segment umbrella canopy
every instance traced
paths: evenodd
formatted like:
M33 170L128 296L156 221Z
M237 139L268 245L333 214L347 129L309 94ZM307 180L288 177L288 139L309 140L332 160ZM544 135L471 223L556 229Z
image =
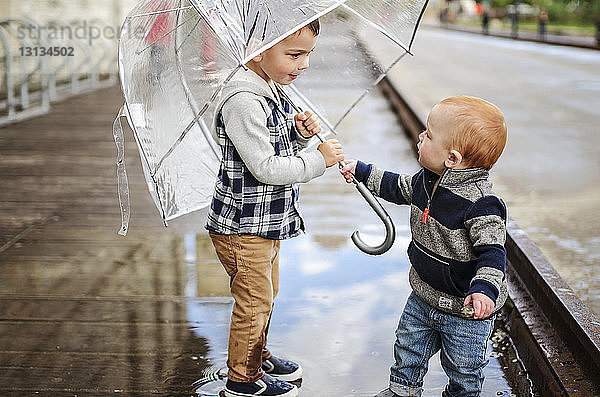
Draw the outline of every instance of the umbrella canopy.
M121 32L119 47L119 68L125 103L117 118L127 117L139 149L148 187L164 221L206 207L210 202L220 159L220 152L210 132L216 99L221 89L239 68L255 56L317 18L321 18L322 28L311 62L311 68L287 91L293 102L304 109L311 109L319 115L331 133L336 133L341 122L360 99L374 87L391 67L409 51L420 19L426 4L425 0L142 0L127 16ZM372 72L367 79L364 73L357 75L354 67L347 70L334 69L329 57L336 56L335 51L319 52L318 42L322 40L335 40L341 46L360 46L361 37L369 37L389 47L388 58L373 64L367 56L348 60L349 64L358 62ZM348 83L343 96L319 103L311 102L310 69L346 75ZM123 158L123 138L120 123L116 119L114 132L119 152L119 192L123 217L120 234L126 234L129 215L128 193Z

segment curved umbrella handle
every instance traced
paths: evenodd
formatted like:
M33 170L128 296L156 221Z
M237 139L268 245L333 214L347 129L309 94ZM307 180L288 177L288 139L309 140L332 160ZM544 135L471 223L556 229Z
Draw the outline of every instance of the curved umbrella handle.
M362 182L358 182L353 178L352 180L359 192L377 214L384 224L386 229L386 237L382 244L374 247L370 246L364 242L361 238L358 230L351 235L351 239L360 250L371 255L380 255L388 251L395 241L395 228L390 216L373 195ZM303 109L297 106L287 95L283 89L276 85L278 91L291 105L297 112L302 113ZM333 133L337 135L334 127L318 112L313 105L311 109L328 127ZM302 97L298 90L291 86L295 93ZM317 138L322 142L324 142L323 138L317 133ZM338 162L342 168L344 165L344 161Z
M358 182L354 181L356 188L383 222L386 229L386 233L385 240L380 245L373 247L365 243L360 237L359 231L357 230L352 234L351 238L355 245L362 251L371 255L380 255L388 251L394 243L395 237L395 228L390 216L375 197L362 182Z

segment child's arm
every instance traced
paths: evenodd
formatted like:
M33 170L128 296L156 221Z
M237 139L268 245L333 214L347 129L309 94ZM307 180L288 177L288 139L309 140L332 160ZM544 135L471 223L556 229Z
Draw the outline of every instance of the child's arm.
M303 113L299 113L294 116L295 125L298 133L297 136L297 141L300 147L303 148L307 147L308 144L313 136L321 132L320 122L317 116L309 110L307 110Z
M330 167L344 160L342 147L337 140L333 139L320 143L317 149L322 155L326 163L326 167Z
M294 118L296 127L298 133L297 140L298 144L302 148L306 147L313 136L321 132L320 122L317 116L309 110L304 111L306 112L296 114ZM326 167L330 167L343 160L343 150L341 145L336 139L331 139L319 144L318 148L326 162Z
M470 289L465 300L465 306L472 301L475 312L475 318L486 318L492 313L505 275L506 252L504 245L506 238L506 208L501 200L494 196L486 196L474 202L465 214L465 224L473 245L473 251L477 258L476 273L472 280Z
M474 319L485 319L491 315L495 307L495 302L491 298L484 294L476 292L471 294L466 297L464 303L464 307L471 303L473 307L473 315Z
M308 181L323 174L327 165L326 160L321 151L300 152L295 156L278 156L270 140L270 133L267 127L267 120L266 111L257 95L247 92L241 92L234 95L226 101L222 108L223 121L228 135L235 147L242 160L256 179L263 183L273 185L284 185ZM343 160L343 153L340 147L335 147L332 143L323 148L327 155L339 161Z
M387 171L381 171L371 164L368 165L360 161L351 159L346 161L346 165L340 171L345 177L347 182L351 184L353 175L358 182L362 182L376 195L388 201L398 204L410 204L412 195L412 178L410 175L398 174Z

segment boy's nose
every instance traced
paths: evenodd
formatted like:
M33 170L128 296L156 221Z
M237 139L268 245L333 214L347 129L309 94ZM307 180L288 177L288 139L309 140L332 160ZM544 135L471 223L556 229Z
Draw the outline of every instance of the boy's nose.
M302 62L299 68L301 70L307 69L309 66L309 57L305 57Z

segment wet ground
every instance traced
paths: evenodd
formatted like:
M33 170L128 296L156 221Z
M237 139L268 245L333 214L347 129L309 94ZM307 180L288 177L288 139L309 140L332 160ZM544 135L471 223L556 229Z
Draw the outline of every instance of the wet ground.
M185 217L164 228L146 189L134 143L129 140L127 158L132 201L132 220L127 238L115 234L120 225L114 163L116 153L109 128L122 100L118 88L110 88L56 104L51 114L0 130L0 168L5 186L0 193L1 234L0 253L0 395L150 395L215 395L222 386L218 373L225 365L229 317L233 303L228 291L228 282L203 228L203 212ZM409 241L407 208L385 205L395 222L398 237L390 252L376 258L360 253L348 237L357 228L372 243L382 237L381 223L352 187L346 184L334 168L324 176L302 187L301 204L309 234L284 242L281 251L281 292L277 299L270 332L270 347L275 353L300 361L304 368L301 396L372 396L387 384L396 324L410 290L407 279L408 263L405 251ZM412 172L418 169L411 147L403 135L384 98L374 92L341 126L346 153L351 156L376 159L380 166ZM506 341L499 332L492 342L497 346L486 372L484 395L507 396L513 393L501 369ZM439 396L446 380L436 355L427 374L425 396ZM324 102L344 93L334 74L323 81Z
M562 47L448 31L422 26L417 33L413 49L414 56L399 63L389 76L424 117L433 105L445 97L461 94L480 96L497 104L505 113L509 131L507 148L492 172L495 189L507 202L510 215L540 248L560 274L590 308L600 317L600 165L598 158L600 147L598 99L600 95L600 51ZM385 54L387 48L378 48L379 53Z

